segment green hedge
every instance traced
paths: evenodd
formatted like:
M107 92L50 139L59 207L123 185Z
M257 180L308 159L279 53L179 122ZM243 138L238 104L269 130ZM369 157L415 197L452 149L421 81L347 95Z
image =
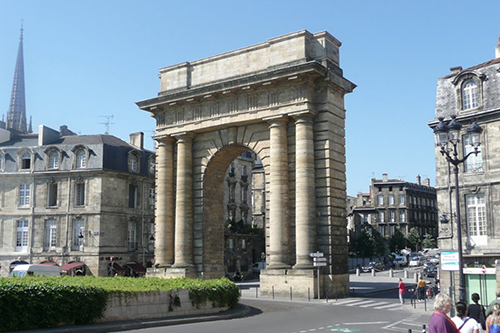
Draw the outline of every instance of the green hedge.
M112 293L132 293L137 292L179 290L184 289L188 290L190 298L195 306L203 305L209 302L218 307L228 306L232 307L236 305L240 296L238 287L226 278L215 280L142 278L127 278L123 277L105 278L84 276L86 277L36 277L14 278L0 278L0 331L53 327L61 323L74 324L83 324L92 322L102 317L105 309L108 295Z

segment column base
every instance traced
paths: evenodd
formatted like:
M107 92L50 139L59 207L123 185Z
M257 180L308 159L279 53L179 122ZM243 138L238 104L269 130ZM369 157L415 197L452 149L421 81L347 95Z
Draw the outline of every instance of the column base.
M267 268L273 270L274 270L285 269L283 270L291 269L291 265L279 262L274 262L276 263L271 263L267 265Z
M293 269L313 269L317 267L314 267L312 263L308 262L309 263L298 263L293 266Z
M194 265L189 267L183 267L175 268L177 267L159 268L151 268L147 270L147 277L170 278L198 278L197 271Z

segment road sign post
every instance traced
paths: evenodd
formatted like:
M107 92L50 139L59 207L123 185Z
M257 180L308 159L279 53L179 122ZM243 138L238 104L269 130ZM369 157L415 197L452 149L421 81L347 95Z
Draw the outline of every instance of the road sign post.
M318 298L319 301L320 297L320 268L324 266L326 266L326 258L324 258L324 253L319 252L311 253L310 252L310 257L314 258L313 259L313 266L318 268L317 273L317 280L318 280L317 284Z

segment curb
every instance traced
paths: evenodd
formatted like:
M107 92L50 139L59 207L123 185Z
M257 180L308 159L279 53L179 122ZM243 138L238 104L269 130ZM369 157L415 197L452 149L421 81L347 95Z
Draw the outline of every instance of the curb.
M66 332L75 333L98 332L110 332L158 327L194 323L233 319L234 318L239 318L248 315L250 312L250 307L239 303L236 308L219 314L195 317L175 318L170 319L166 318L139 320L124 322L115 322L75 326L60 327L54 328L30 330L22 331L28 333L32 332L49 333L59 333Z

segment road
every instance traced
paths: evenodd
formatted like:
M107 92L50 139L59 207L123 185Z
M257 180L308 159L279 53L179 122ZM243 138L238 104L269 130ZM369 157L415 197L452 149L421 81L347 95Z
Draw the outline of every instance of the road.
M353 298L325 303L319 303L303 301L279 301L255 299L244 299L240 302L252 308L249 315L245 317L231 320L197 323L174 326L152 328L132 331L132 332L151 333L167 332L184 333L214 333L227 332L250 333L262 332L283 333L330 332L407 332L411 329L415 332L422 332L422 324L427 325L431 314L430 308L426 313L421 309L414 310L408 303L403 306L399 305L399 301L395 295L378 295L372 298Z

